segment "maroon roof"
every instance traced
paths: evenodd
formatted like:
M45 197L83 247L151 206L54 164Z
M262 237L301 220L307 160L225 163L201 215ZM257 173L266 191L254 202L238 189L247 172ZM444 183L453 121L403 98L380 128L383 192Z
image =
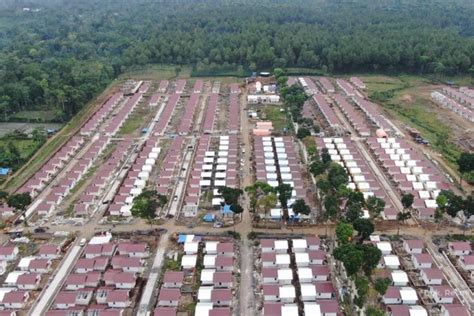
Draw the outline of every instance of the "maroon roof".
M230 289L213 289L211 293L211 300L212 302L223 301L231 301L232 299L232 293Z
M426 268L420 270L430 279L444 279L444 277L442 271L438 268Z
M226 307L222 307L220 308L214 308L211 310L210 310L208 315L211 316L229 316L231 315L231 311L230 308Z
M278 296L279 294L279 287L278 285L270 284L272 285L266 284L264 284L263 287L263 292L264 296L269 295L274 296Z
M217 252L233 252L234 250L234 244L231 242L219 242L216 248Z
M0 246L0 255L7 256L12 255L16 247L14 246Z
M384 293L384 297L394 299L401 299L400 289L398 287L390 286L387 290L385 294Z
M26 273L18 276L16 284L21 285L33 285L37 283L40 278L40 275L38 274L33 273L29 274Z
M28 292L22 291L10 291L12 292L5 293L2 302L3 304L8 303L21 303L25 302L27 297L28 297Z
M281 316L281 308L283 304L278 302L264 302L263 313L263 315L261 316Z
M165 271L163 282L166 283L182 283L184 279L184 272L167 271L166 273Z
M129 300L129 291L125 290L111 290L107 296L106 301L107 303L118 302L128 302Z
M277 278L278 276L278 268L271 268L266 267L262 268L262 276L265 278Z
M180 299L181 293L179 289L174 289L162 288L160 291L158 299L160 301L177 301Z
M214 272L213 277L213 282L216 283L231 283L232 281L232 273L230 272Z
M321 313L325 314L328 313L338 313L339 311L339 306L337 301L335 300L319 300L318 303L320 306Z
M176 308L172 307L157 307L154 311L154 316L176 316L177 310Z
M330 282L316 282L315 285L317 294L318 293L334 293L335 291L333 284Z

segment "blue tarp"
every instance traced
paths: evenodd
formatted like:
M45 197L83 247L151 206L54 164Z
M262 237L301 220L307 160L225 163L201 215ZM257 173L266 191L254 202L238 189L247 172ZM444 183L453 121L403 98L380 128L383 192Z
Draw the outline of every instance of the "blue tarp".
M226 215L233 213L231 209L231 206L226 204L223 208L222 211L223 214Z
M184 234L180 234L178 237L178 243L185 243L186 240L186 236L188 236Z
M0 176L4 176L8 175L11 169L9 168L0 168Z
M215 215L208 213L210 214L206 214L203 218L204 221L207 222L211 222L215 221Z

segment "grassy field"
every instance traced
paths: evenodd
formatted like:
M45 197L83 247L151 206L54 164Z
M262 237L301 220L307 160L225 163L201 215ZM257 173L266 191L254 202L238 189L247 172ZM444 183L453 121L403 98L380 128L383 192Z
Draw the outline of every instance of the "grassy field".
M172 79L177 77L183 78L187 78L191 77L191 73L192 71L191 67L182 66L166 65L154 64L156 65L147 65L142 67L138 67L134 68L119 76L115 81L122 82L131 78L139 80L155 80Z
M274 131L278 133L283 131L283 129L288 127L288 125L287 116L285 112L280 112L281 106L275 105L266 105L261 108L262 115L262 119L268 120L272 122L273 124Z
M14 120L16 119L22 121L43 122L49 122L55 119L56 117L56 111L52 110L48 111L23 111L15 113L13 117L11 118Z
M438 88L438 85L428 78L404 75L395 77L379 76L361 76L362 80L366 83L369 97L374 101L382 105L389 113L392 116L408 126L416 128L425 138L429 140L434 149L439 152L450 166L455 167L455 161L461 152L461 148L455 144L455 136L451 132L451 127L442 122L436 109L429 96L430 92ZM467 77L461 77L453 81L465 83L469 80Z

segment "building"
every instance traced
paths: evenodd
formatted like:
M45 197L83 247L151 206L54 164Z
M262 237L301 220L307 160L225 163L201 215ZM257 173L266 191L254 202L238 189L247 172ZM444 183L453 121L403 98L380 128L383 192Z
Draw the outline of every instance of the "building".
M434 301L438 304L451 304L453 303L456 296L454 289L449 286L445 285L440 285L442 286L430 286L429 289L430 294Z
M166 271L163 278L163 287L168 288L181 288L183 284L184 276L184 272Z
M465 241L462 241L458 242L449 242L448 245L448 250L451 255L457 256L461 256L470 255L472 252L472 250L470 242Z
M424 248L424 246L423 241L414 239L410 239L412 240L404 240L403 245L404 250L409 254L421 254Z
M439 285L443 284L444 276L442 272L439 268L428 268L426 269L421 269L420 272L420 276L423 281L425 285Z

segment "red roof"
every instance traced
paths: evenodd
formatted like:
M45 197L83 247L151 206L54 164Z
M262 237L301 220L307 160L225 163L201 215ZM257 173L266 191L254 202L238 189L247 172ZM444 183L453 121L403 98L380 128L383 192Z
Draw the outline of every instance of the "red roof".
M177 310L176 308L170 307L159 307L154 310L154 316L176 316Z
M276 268L271 268L265 267L263 268L262 269L262 276L265 278L277 278L278 274L278 269Z
M273 248L274 246L274 244L275 240L273 239L261 239L260 242L262 248Z
M230 257L222 256L218 256L220 255L216 256L215 265L217 266L221 266L226 267L233 266L234 264L234 258L229 256Z
M33 285L37 283L41 277L39 274L32 273L30 274L25 273L25 274L20 275L18 276L16 284L19 285Z
M184 272L167 271L166 273L165 271L163 282L166 283L182 283L184 278Z
M232 293L230 289L213 289L211 293L211 300L212 302L223 301L231 301L232 299Z
M334 293L335 291L333 284L330 282L316 282L315 285L317 294L318 293Z
M428 268L420 270L430 279L444 279L444 277L442 271L438 268Z
M12 255L16 247L14 246L0 246L0 255L5 256L7 256Z
M2 302L3 304L10 303L21 303L25 302L28 297L28 292L22 291L10 291L12 292L5 293Z
M216 283L232 283L232 273L230 272L214 272L213 277L213 282Z
M387 290L385 294L384 293L384 297L392 299L401 299L400 289L398 287L390 286Z
M422 240L412 239L410 240L405 240L404 242L408 245L410 249L422 249L424 248L424 244Z
M264 302L263 313L263 315L261 316L281 316L281 308L283 304L278 302Z
M180 299L181 295L181 293L179 289L174 289L162 288L160 291L158 299L160 301L177 301Z
M271 284L264 284L263 287L263 292L264 296L278 296L279 294L279 286L277 285Z
M338 313L339 311L339 306L337 301L335 300L319 300L318 303L320 306L321 313L325 314L328 313Z
M229 316L231 315L231 311L230 308L226 307L228 308L214 308L211 310L210 310L208 315L211 316Z
M413 255L416 259L418 263L422 264L423 263L433 263L433 260L430 254L428 253L422 253L420 254L415 254Z
M107 303L120 302L129 302L129 291L125 290L111 290L107 296L106 301Z
M218 253L222 252L224 253L233 252L234 250L234 244L231 242L223 242L225 243L219 242L217 245L216 249Z

